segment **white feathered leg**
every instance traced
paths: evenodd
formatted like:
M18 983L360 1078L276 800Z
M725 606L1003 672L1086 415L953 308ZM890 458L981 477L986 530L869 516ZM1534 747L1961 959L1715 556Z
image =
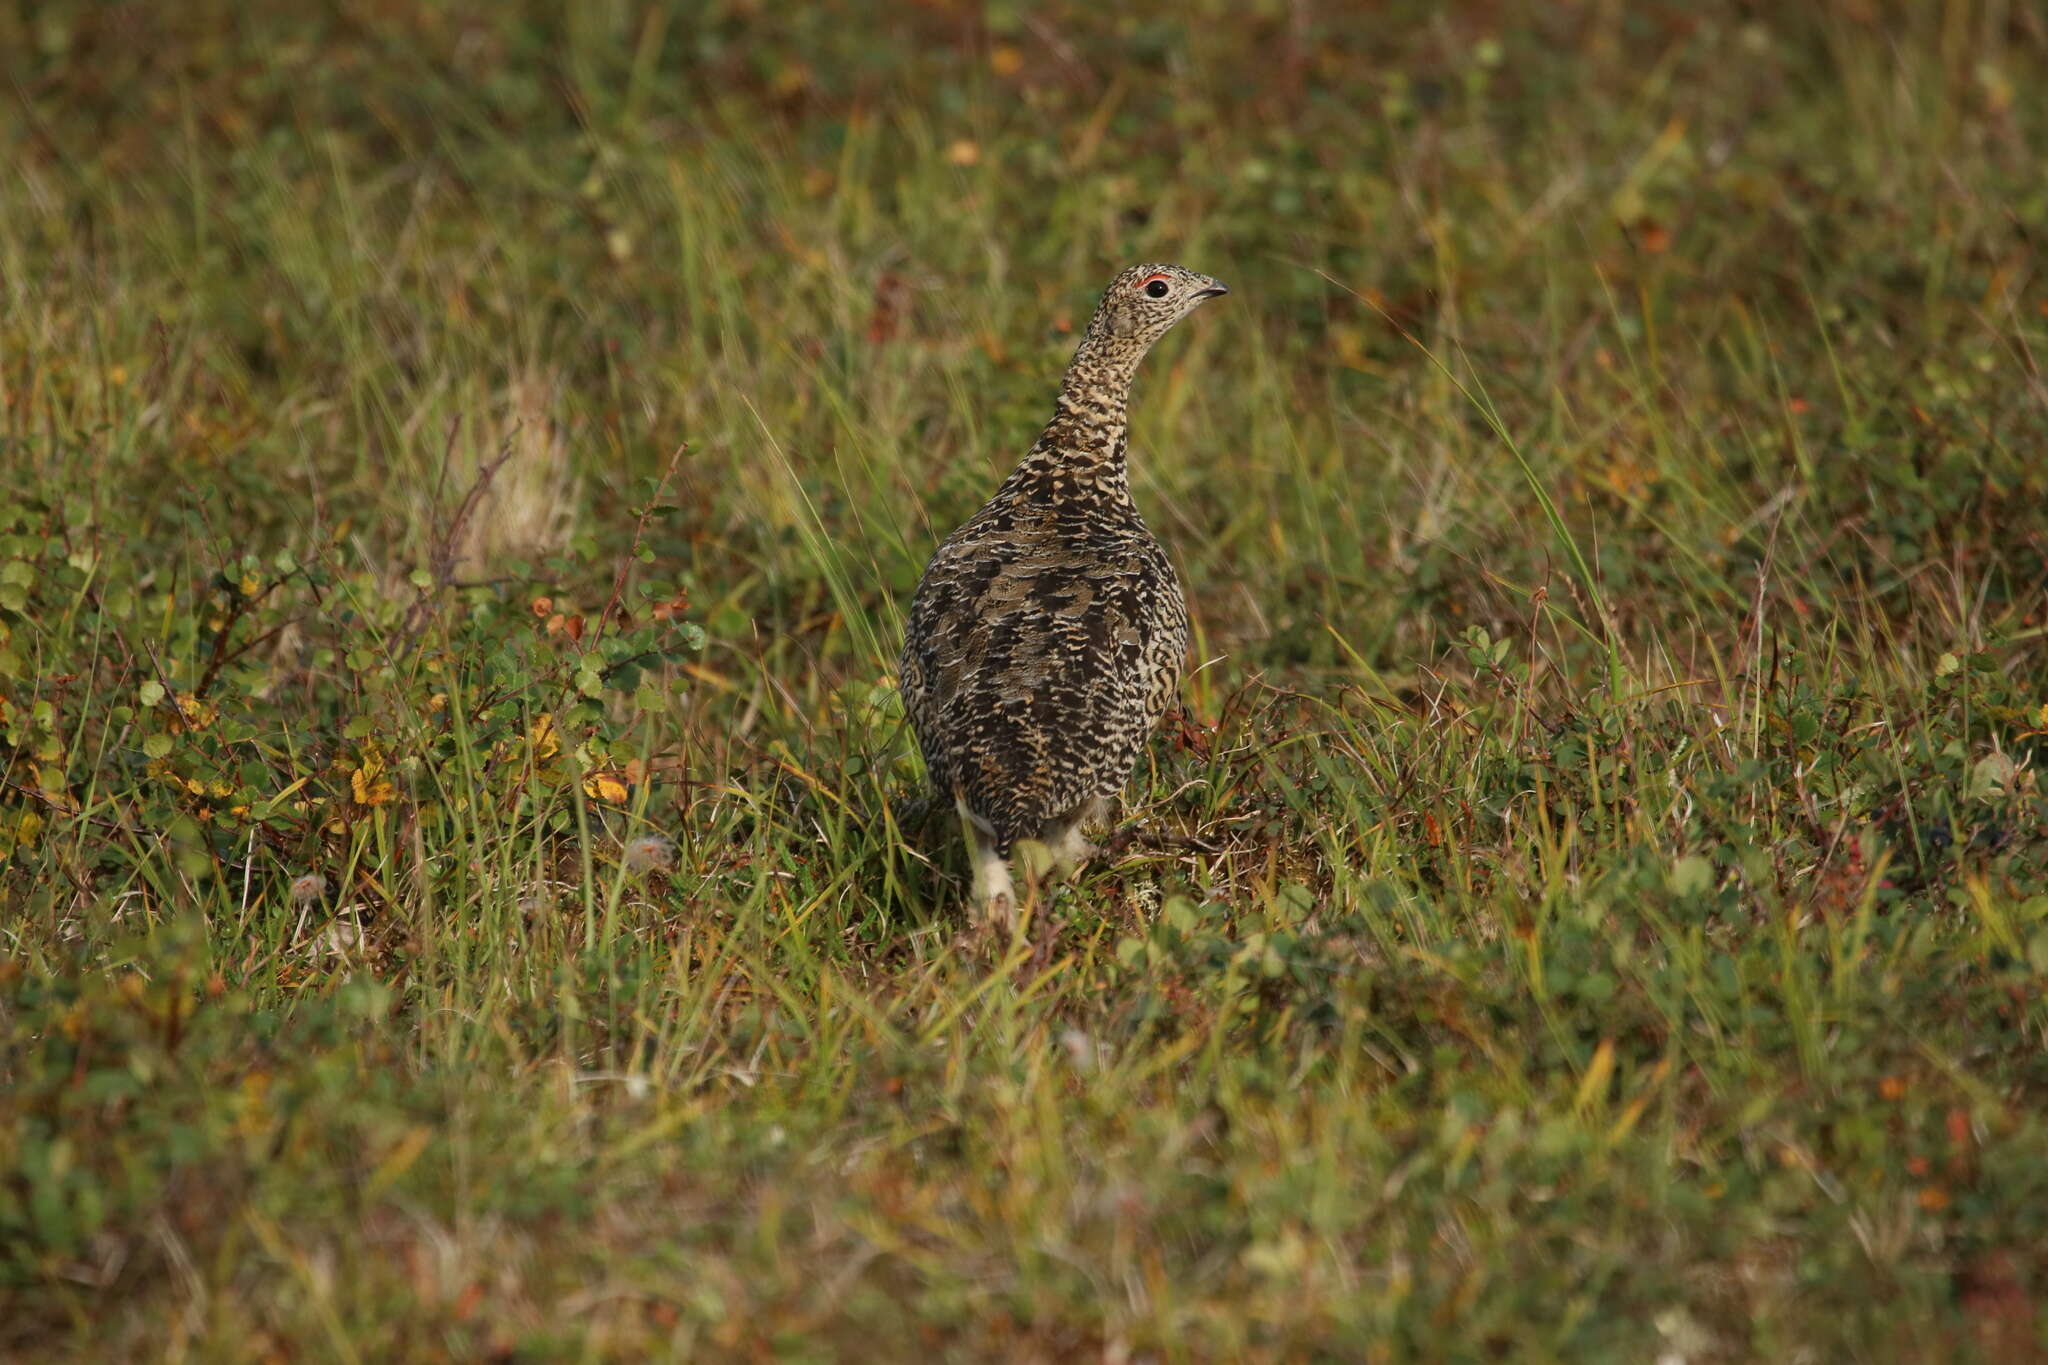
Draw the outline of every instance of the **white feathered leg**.
M1108 815L1109 801L1097 798L1083 804L1065 818L1046 822L1044 829L1044 841L1049 853L1053 870L1062 878L1071 877L1100 851L1099 847L1083 833L1084 827L1100 823Z
M962 800L956 798L956 805L967 842L973 875L973 900L977 913L986 921L1007 927L1014 920L1016 899L1008 862L997 853L993 831L973 815Z

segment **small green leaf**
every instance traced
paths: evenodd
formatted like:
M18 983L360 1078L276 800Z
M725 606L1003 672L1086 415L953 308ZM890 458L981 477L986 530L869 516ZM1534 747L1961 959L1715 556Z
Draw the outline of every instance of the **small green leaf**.
M1988 800L2004 797L2011 789L2017 776L2017 766L2011 758L2001 753L1993 752L1982 759L1973 767L1967 793L1974 798Z
M1299 883L1287 883L1278 888L1273 899L1273 911L1285 922L1294 922L1304 917L1314 908L1315 898L1313 891L1308 887Z
M143 707L153 707L161 703L165 695L165 690L161 683L155 680L143 682L138 691L138 698Z
M1710 860L1700 855L1687 855L1676 860L1669 873L1668 884L1672 894L1682 897L1701 895L1711 890L1715 879L1714 867Z
M153 760L162 758L169 754L173 746L173 740L170 735L163 733L155 733L145 737L143 747L146 756Z

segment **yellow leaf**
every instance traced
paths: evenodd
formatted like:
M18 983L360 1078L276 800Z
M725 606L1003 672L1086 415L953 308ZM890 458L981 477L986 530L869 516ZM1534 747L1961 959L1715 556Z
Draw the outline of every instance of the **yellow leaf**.
M586 794L592 798L622 805L627 800L628 790L618 776L610 772L600 771L586 776L583 784Z
M536 758L545 759L559 753L560 743L553 716L549 713L543 713L532 722L527 737L531 751Z
M391 802L395 796L395 790L392 784L378 776L381 766L374 767L367 765L351 773L351 786L354 799L357 803L367 806L377 806Z

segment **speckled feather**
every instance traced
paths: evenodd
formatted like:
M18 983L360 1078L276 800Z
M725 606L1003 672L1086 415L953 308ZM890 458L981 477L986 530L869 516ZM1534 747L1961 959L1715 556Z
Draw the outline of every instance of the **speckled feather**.
M1127 403L1132 376L1151 344L1204 299L1225 291L1215 280L1169 265L1139 265L1111 283L1065 375L1051 422L992 499L939 547L915 591L900 667L903 694L936 793L956 797L1006 858L1016 839L1043 837L1120 792L1150 732L1173 702L1184 674L1188 635L1185 603L1171 561L1144 523L1130 493L1127 471ZM1170 287L1164 298L1146 294L1155 279Z

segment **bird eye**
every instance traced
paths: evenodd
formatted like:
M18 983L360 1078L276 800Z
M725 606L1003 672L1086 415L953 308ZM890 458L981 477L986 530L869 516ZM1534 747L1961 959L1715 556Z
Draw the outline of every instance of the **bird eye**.
M1149 296L1156 299L1165 297L1169 291L1168 283L1162 279L1155 278L1145 285L1145 293Z

